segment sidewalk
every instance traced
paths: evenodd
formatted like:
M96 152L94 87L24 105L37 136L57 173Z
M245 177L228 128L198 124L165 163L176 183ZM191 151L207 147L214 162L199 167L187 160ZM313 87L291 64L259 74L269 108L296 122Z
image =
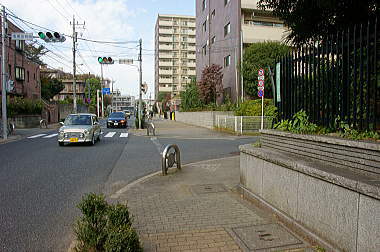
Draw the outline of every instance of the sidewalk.
M0 138L0 144L2 144L14 141L19 140L26 137L48 131L56 130L61 126L57 123L53 124L49 124L48 127L49 128L16 128L12 134L13 135L8 136L8 139L6 140L2 139L1 135Z
M175 168L170 170L168 175L155 174L136 181L111 197L121 202L127 203L131 213L134 217L134 225L138 232L145 251L313 251L307 243L279 224L272 216L246 201L242 199L236 191L236 186L239 182L239 156L199 162L183 166L181 172Z

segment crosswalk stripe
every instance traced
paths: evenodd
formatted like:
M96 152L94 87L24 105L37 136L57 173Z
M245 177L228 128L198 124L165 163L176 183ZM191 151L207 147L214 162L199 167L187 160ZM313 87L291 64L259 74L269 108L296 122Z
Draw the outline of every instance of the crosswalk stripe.
M50 138L54 137L58 135L58 133L53 134L42 137L45 138Z
M120 138L127 138L129 134L127 133L121 133L120 136Z
M116 133L117 132L110 132L108 133L103 137L105 137L110 138L114 136Z
M30 139L41 137L47 135L45 134L39 134L37 135L36 135L28 137Z

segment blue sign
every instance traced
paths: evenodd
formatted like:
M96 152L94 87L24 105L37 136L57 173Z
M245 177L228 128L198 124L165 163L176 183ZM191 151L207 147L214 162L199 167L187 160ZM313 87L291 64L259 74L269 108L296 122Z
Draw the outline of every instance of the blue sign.
M264 90L258 90L258 96L261 97L264 95Z
M109 95L111 93L110 88L103 88L102 93L105 95Z

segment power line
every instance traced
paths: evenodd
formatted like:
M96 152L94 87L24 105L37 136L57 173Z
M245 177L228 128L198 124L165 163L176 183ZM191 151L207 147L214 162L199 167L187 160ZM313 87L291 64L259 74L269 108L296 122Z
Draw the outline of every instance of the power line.
M62 12L57 9L50 1L51 0L47 0L47 1L50 5L51 6L52 6L57 13L61 15L61 17L62 17L66 20L64 21L69 21L69 20L66 16L62 14Z

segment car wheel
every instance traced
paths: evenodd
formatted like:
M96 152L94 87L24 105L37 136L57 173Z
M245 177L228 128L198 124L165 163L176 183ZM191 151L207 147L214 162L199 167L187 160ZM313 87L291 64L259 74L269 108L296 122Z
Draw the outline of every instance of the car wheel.
M100 141L101 137L100 139L100 132L97 138L97 141Z
M58 142L59 146L64 146L64 142Z
M107 128L110 128L109 124L108 126L107 124Z

